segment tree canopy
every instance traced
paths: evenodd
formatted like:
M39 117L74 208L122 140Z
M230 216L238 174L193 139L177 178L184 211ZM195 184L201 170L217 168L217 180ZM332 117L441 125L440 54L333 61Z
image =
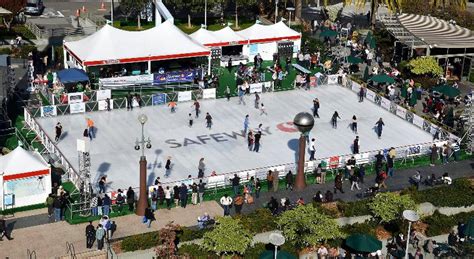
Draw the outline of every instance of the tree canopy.
M326 242L328 240L344 237L344 235L336 221L328 216L323 214L316 208L310 205L306 206L299 206L294 209L283 212L277 221L278 226L283 232L283 234L287 240L291 242L298 247L306 247L315 245Z
M374 216L378 218L383 222L390 222L397 219L401 218L401 215L404 210L412 210L416 208L416 205L413 199L408 195L400 195L397 193L386 192L388 193L381 193L377 194L369 204L369 207Z
M4 16L3 18L3 22L5 26L9 29L11 28L11 24L15 16L22 12L24 8L26 5L26 0L0 0L0 7L1 7L11 12L12 14Z
M426 56L422 56L424 57L419 57L415 59L410 60L409 64L408 65L412 73L418 75L428 75L439 76L443 74L443 70L434 57Z
M217 218L215 228L211 231L204 234L203 239L202 246L209 251L213 251L220 255L223 254L243 254L250 245L253 237L249 231L243 227L239 219L235 219L228 216Z

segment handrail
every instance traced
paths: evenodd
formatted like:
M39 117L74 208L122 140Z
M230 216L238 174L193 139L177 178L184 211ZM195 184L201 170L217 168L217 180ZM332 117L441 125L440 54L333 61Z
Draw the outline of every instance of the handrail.
M72 259L77 259L76 253L75 252L75 248L73 244L68 242L69 241L66 241L66 245L67 249L66 254L71 256Z
M37 257L36 251L34 250L27 249L27 258L30 259L36 259Z

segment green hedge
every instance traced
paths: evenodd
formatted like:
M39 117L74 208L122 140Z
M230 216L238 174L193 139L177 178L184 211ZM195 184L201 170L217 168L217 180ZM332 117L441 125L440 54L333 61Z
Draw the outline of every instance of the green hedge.
M430 237L444 234L448 234L454 226L455 226L460 222L466 223L472 217L474 217L474 212L461 213L450 216L443 215L436 210L432 216L427 217L422 220L425 223L429 225L425 234Z
M197 259L217 259L220 257L215 254L211 253L202 249L199 245L195 244L185 244L178 248L178 250L177 255L181 257Z
M159 241L159 236L157 231L153 232L145 233L127 237L123 239L121 245L121 249L126 252L131 251L141 250L145 250L153 247L157 245Z
M241 220L241 224L252 233L260 233L269 231L273 230L277 228L276 219L271 213L268 209L261 208L256 210L253 212L246 215L238 215L234 216Z
M368 205L371 200L372 199L361 199L363 200L359 200L351 202L338 201L337 205L339 210L341 211L344 217L350 217L359 216L370 215L371 213Z
M27 211L32 210L44 208L47 206L43 203L39 204L37 204L26 206L20 207L16 207L11 209L1 210L0 213L2 215L8 215L13 214L17 212Z

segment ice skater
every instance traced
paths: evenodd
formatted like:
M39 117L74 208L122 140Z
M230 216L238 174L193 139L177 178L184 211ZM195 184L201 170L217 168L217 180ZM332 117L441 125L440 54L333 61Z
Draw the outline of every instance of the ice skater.
M318 98L315 98L313 101L313 117L315 117L320 118L318 112L318 111L320 107L320 103Z
M383 128L383 126L385 126L384 122L383 121L381 117L375 124L378 138L381 139L382 132Z
M246 134L249 126L249 116L248 113L245 117L244 122L244 134Z
M87 124L88 134L91 141L92 141L94 137L95 139L95 132L94 134L95 129L94 122L91 118L87 118Z
M212 117L207 111L206 115L205 120L206 118L206 127L210 129L208 130L211 130L212 124Z
M189 113L188 116L189 122L188 123L189 127L192 127L193 125L193 118L191 113Z
M255 94L255 108L258 109L259 109L260 97L258 93L256 91Z
M247 135L248 147L249 151L252 151L254 143L255 138L254 137L253 131L251 130L250 130Z
M238 91L239 101L239 105L241 104L246 105L244 98L245 92L246 91L241 88L243 87L239 87Z
M266 109L263 103L262 103L260 107L260 115L264 115L262 114L268 115L266 111Z
M197 99L196 101L195 99L195 101L191 107L193 107L194 105L195 111L195 117L197 118L199 117L200 109L200 104Z
M363 102L365 94L365 89L362 85L358 94L359 98L359 102Z
M338 118L341 119L337 111L336 110L332 116L331 120L332 126L335 129L337 129L337 120Z
M353 133L357 134L358 133L357 130L357 118L354 114L352 118L351 128L353 132Z
M165 166L165 177L168 177L170 175L171 171L171 156L168 156L167 159Z
M59 121L55 127L55 140L56 144L60 139L62 134L62 126L60 122Z
M356 136L356 137L353 142L353 154L357 154L359 153L360 143L359 136Z
M171 113L175 113L176 111L177 103L173 101L172 101L168 103L169 108L170 106L171 112Z

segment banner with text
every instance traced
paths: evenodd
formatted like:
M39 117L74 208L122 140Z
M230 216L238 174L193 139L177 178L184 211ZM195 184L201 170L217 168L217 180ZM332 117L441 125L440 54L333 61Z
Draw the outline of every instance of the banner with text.
M70 114L83 113L85 112L85 103L74 103L69 105L70 109Z
M99 84L104 87L117 87L128 86L146 84L152 84L153 82L153 74L143 74L145 75L127 76L119 77L107 78L103 78L99 79Z
M77 92L75 93L68 93L68 103L71 104L78 103L82 103L83 101L83 93L81 92Z
M193 82L195 77L199 77L200 71L202 70L198 69L190 69L192 70L174 71L169 72L157 73L153 74L153 85L157 85L175 83L184 83Z
M192 99L192 91L184 91L182 92L178 92L178 102L180 102L191 101Z
M203 99L215 99L216 97L216 89L214 88L210 88L208 89L203 89Z
M249 85L250 89L250 93L261 93L263 88L263 84L261 83L254 83Z
M96 100L99 101L109 99L111 99L111 91L110 89L106 89L104 90L100 90L96 91Z
M57 115L57 111L56 106L42 106L41 109L41 117L52 117Z
M162 93L160 94L154 94L152 97L152 105L158 105L165 104L167 100L167 95Z

